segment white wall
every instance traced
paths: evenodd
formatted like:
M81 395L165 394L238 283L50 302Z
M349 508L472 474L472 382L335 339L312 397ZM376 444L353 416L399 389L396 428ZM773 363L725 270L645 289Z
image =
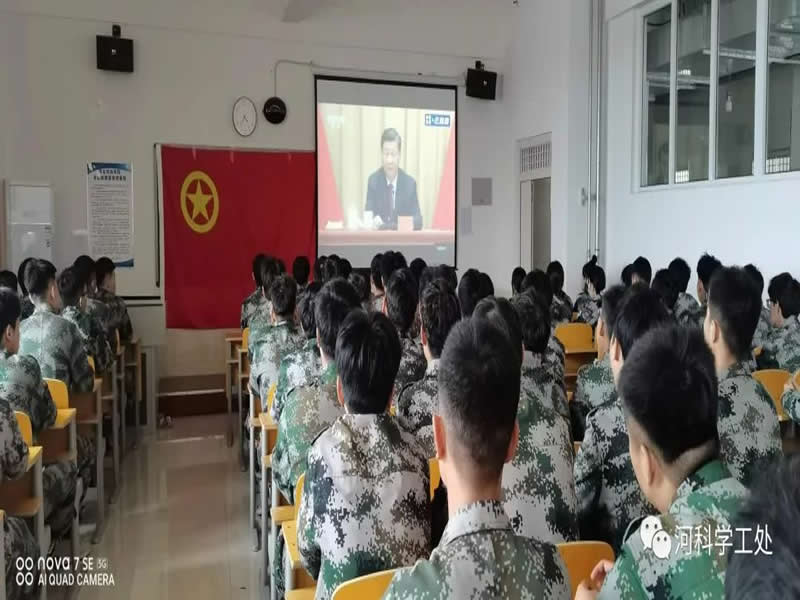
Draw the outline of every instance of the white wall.
M638 17L636 11L618 13L608 24L608 44L609 60L605 154L607 162L605 198L607 211L606 265L609 281L617 281L622 268L639 255L647 256L655 269L664 267L676 256L683 256L693 267L702 252L709 251L726 264L757 264L767 279L782 271L798 272L798 232L797 201L800 179L797 175L736 179L657 190L634 191L634 136L639 135L634 122L634 104L639 83L635 71L635 53ZM694 278L689 289L694 290Z

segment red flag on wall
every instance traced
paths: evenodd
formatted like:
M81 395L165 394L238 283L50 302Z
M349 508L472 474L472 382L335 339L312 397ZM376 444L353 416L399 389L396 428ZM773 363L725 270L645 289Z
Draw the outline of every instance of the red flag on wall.
M238 327L241 302L254 288L251 273L252 258L260 252L282 258L290 271L295 256L306 255L312 262L316 255L314 211L315 197L315 160L313 152L276 152L197 149L163 146L161 150L164 241L166 320L167 328L209 329Z

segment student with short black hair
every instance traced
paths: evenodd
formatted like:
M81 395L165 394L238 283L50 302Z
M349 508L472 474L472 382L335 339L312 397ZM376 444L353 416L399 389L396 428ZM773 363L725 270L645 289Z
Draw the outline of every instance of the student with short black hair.
M555 546L541 541L517 536L503 506L502 480L506 464L513 460L518 440L517 411L520 398L520 373L519 350L500 329L484 318L464 319L453 327L446 342L440 363L438 409L433 418L439 470L448 487L450 519L439 545L429 558L396 574L384 597L389 600L424 597L432 599L502 597L514 600L525 598L569 599L569 582L566 568Z
M721 457L730 471L740 482L749 487L756 473L769 463L782 455L782 446L779 422L775 406L767 390L753 377L751 347L761 308L761 300L752 277L743 269L735 267L724 267L717 270L711 279L708 295L708 309L703 329L705 339L712 352L719 383L718 429L720 442Z
M696 271L698 279L697 284L697 296L699 301L699 305L693 314L686 317L686 321L682 324L693 326L696 325L702 328L707 310L707 295L711 279L714 273L720 268L722 268L722 263L715 257L705 252L698 261Z
M668 270L672 277L673 283L678 293L678 297L673 308L673 313L678 323L686 325L690 323L694 323L695 317L700 309L698 301L692 296L686 293L692 272L690 266L683 258L677 257L670 262Z
M371 311L370 294L370 289L369 284L365 278L360 273L353 271L347 278L356 291L361 301L361 305L364 310Z
M621 282L626 288L630 288L632 284L631 277L632 270L633 268L632 264L627 264L623 269L621 273Z
M532 269L525 277L522 284L522 288L523 292L532 293L539 297L540 301L550 310L552 306L554 296L550 278L545 272L539 269Z
M293 260L292 271L292 275L298 286L298 292L302 293L308 283L310 274L310 266L309 259L305 256L298 256Z
M17 275L17 279L20 290L21 308L21 320L23 321L32 315L35 308L32 301L29 296L27 288L25 284L25 273L27 265L34 259L30 257L23 260L20 264Z
M644 597L675 598L689 596L722 599L725 582L726 555L713 546L718 534L731 533L734 520L748 492L729 472L720 459L717 435L718 400L713 358L698 329L674 326L648 331L631 349L618 376L618 384L629 439L630 459L640 490L660 515L644 520L628 538L614 562L602 561L593 570L590 584L583 583L578 590L577 599ZM705 543L686 544L685 531L702 532Z
M383 253L378 253L373 258L370 265L370 280L372 299L372 310L378 312L382 310L384 290L381 274L381 264L383 256Z
M7 270L2 270L0 273L0 287L2 287L13 290L16 294L18 286L18 282L16 274L11 271Z
M606 284L605 272L600 266L593 264L587 269L587 295L578 306L576 301L577 322L587 323L593 327L595 326L600 315L601 295L605 288Z
M438 279L428 283L422 294L419 305L421 341L427 366L424 376L418 382L413 382L399 389L396 402L396 414L401 425L408 431L413 433L428 457L433 457L435 453L432 425L432 415L435 408L438 391L438 375L439 359L447 336L452 327L461 319L460 308L455 294L443 280Z
M749 552L730 552L725 578L725 599L730 600L749 600L753 598L800 598L800 579L797 574L800 563L800 538L797 534L797 524L800 520L800 456L794 455L784 459L762 475L741 507L733 525L738 539Z
M313 265L312 270L313 276L313 280L321 284L325 284L322 277L322 265L327 259L327 257L323 255L319 255Z
M348 279L353 270L351 262L345 258L340 258L338 262L338 276L343 278Z
M405 257L401 253L394 251L388 251L383 254L380 264L381 277L384 289L386 288L389 280L394 272L400 269L407 268Z
M416 257L418 258L413 259L409 265L410 269L414 275L416 281L419 284L422 273L427 267L427 263L422 258Z
M424 376L427 365L421 346L414 340L412 329L417 311L418 297L417 284L410 269L402 268L393 273L385 285L384 312L397 330L400 338L402 349L402 356L400 365L397 375L396 386L400 389L413 382L419 381Z
M763 304L762 298L764 291L764 279L762 274L758 268L753 264L748 264L743 268L750 276L754 282L758 291L759 299L762 303L758 324L752 342L753 348L762 347L768 335L771 328L770 319L770 308Z
M783 284L777 294L777 301L771 304L771 321L773 328L770 332L763 346L763 351L759 361L774 361L778 368L794 373L800 369L800 283L792 278L789 282Z
M482 299L481 293L480 274L476 269L468 269L462 276L458 285L457 294L461 310L462 317L470 317L477 303Z
M267 300L263 292L262 273L263 263L267 258L265 254L259 253L254 258L252 262L252 272L251 276L256 286L255 290L242 301L240 320L240 327L243 329L247 328L253 315L260 311L265 309Z
M622 405L617 396L612 400L591 411L587 416L584 438L575 460L575 476L579 513L580 538L606 541L618 553L622 545L626 529L631 521L654 513L653 509L642 494L631 466L628 439ZM642 285L635 285L628 290L619 307L617 317L611 331L611 340L609 350L610 365L616 383L625 360L636 342L649 330L672 323L672 319L657 294L649 288Z
M108 317L108 327L119 332L121 344L129 342L133 336L133 331L126 304L124 300L116 294L115 264L107 257L102 257L95 263L95 269L97 285L97 291L95 298L107 307Z
M551 306L551 315L554 325L571 321L573 304L572 300L563 290L565 276L562 264L558 261L553 261L548 266L546 272L550 280L551 288L553 292L553 302Z
M339 267L339 261L338 257L330 256L322 263L322 272L323 282L327 283L329 281L340 276Z
M669 312L674 315L675 307L679 294L677 287L668 269L658 270L652 280L651 287L661 298Z
M583 284L580 292L575 300L575 304L573 308L573 312L579 312L579 308L581 304L589 299L588 292L588 282L590 269L597 264L598 259L596 255L593 255L589 261L582 266L582 276Z
M479 272L480 288L480 294L482 298L493 296L495 292L493 284L491 278L488 274L484 272Z
M623 285L615 285L603 292L601 312L595 328L595 340L598 358L590 364L582 366L578 371L574 396L569 405L573 437L577 441L583 440L587 416L592 410L616 398L616 389L610 364L609 350L612 327L616 319L619 307L627 290Z
M522 292L522 283L526 275L525 269L520 266L513 268L511 282L513 296Z
M652 268L648 259L640 255L632 264L631 275L631 285L641 284L650 285L652 277Z

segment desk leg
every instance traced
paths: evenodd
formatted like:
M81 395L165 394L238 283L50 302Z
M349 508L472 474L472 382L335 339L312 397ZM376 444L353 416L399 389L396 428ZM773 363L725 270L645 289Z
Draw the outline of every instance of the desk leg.
M134 437L134 448L138 448L143 429L143 423L141 423L142 402L143 398L142 379L142 355L140 349L139 342L135 346L135 367L134 371L135 379L135 406L134 423L136 434Z
M123 457L127 450L126 439L126 429L127 387L126 383L127 375L127 370L125 353L124 349L121 355L120 375L119 386L120 394L119 398L121 422L121 428L120 432L121 440L120 452ZM119 471L115 471L115 489L119 483L117 477Z
M102 434L103 421L101 409L99 414L100 418L96 427L96 474L97 496L96 520L95 529L92 540L92 544L98 544L102 536L105 522L105 501L104 478L104 469L105 441Z
M267 469L265 457L262 455L261 482L260 481L261 504L261 556L260 565L263 570L262 587L267 585L270 577L269 564L269 552L268 533L270 529L269 522L270 508L267 502L267 486L266 482L270 470Z
M80 556L80 510L81 500L83 496L83 488L84 482L79 476L76 483L76 489L74 503L74 508L75 512L72 524L71 535L71 550L74 557ZM77 426L75 421L72 421L69 426L69 450L75 453L77 465Z
M227 403L227 419L228 423L227 434L227 446L230 448L233 444L233 425L232 402L232 396L231 389L232 383L231 379L232 371L232 365L226 362L225 369L225 387Z
M112 384L112 413L111 417L112 425L112 455L114 482L114 487L113 492L110 498L110 503L115 503L119 492L120 478L119 476L120 468L119 452L120 454L119 405L120 394L124 394L124 377L121 385L115 378Z
M251 420L252 416L248 415L249 439L249 470L248 474L249 484L249 523L251 532L255 535L254 551L258 550L257 532L255 530L255 449L254 436L255 430Z
M40 459L34 466L34 496L42 500L40 507L34 518L34 530L41 557L47 557L49 549L47 543L44 516L43 475L43 466ZM40 599L46 600L47 594L47 585L42 585L40 589ZM46 569L42 569L42 574L46 574Z

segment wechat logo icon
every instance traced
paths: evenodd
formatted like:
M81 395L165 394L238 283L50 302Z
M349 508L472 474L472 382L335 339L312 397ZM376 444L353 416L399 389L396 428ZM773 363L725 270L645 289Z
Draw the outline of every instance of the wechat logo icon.
M664 560L670 555L672 548L672 538L663 528L660 518L655 516L648 516L642 523L639 530L642 543L647 549L651 549L657 558Z

